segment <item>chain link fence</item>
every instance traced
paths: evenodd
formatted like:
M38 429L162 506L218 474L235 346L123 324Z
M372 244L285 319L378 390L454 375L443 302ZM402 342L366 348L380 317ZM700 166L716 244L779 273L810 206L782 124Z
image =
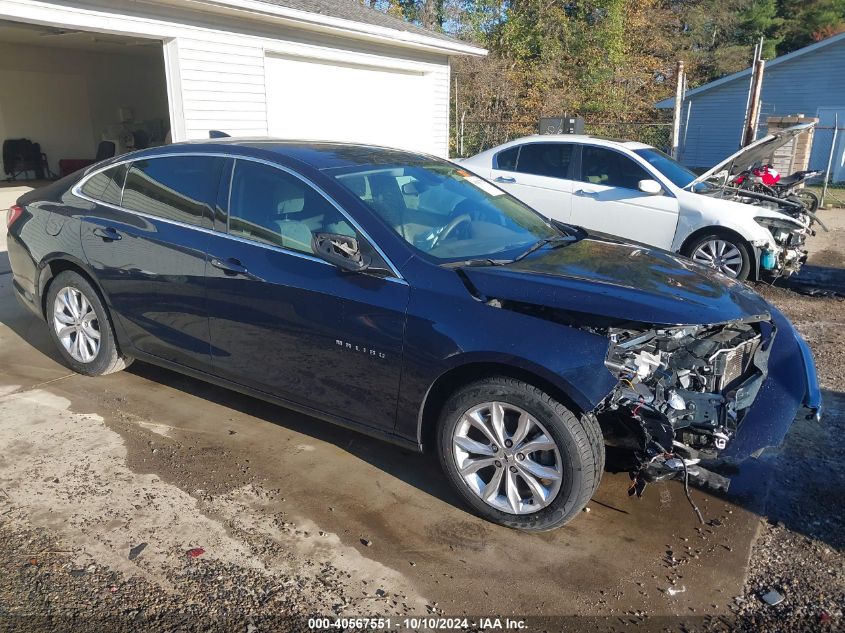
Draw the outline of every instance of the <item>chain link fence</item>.
M450 151L453 157L468 157L490 148L522 136L537 134L538 120L522 121L516 120L494 121L462 120L453 129ZM642 142L667 152L670 146L672 129L671 123L659 122L619 122L585 121L585 133L601 137Z
M825 171L825 175L807 184L820 196L824 195L824 202L825 206L845 207L845 127L830 125L817 125L814 131L813 146L810 158L809 169ZM824 186L827 179L827 187Z

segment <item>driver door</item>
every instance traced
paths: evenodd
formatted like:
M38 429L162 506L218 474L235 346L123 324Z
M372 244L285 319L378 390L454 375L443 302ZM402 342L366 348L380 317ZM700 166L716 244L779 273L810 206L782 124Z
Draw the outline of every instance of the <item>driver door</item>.
M371 248L366 239L333 203L290 170L238 158L232 165L231 190L220 198L224 213L221 230L210 238L206 265L207 297L213 370L220 377L315 409L389 431L394 428L409 285L397 278L345 272L312 254L311 236L318 231L356 236L364 249ZM380 258L373 249L367 255Z

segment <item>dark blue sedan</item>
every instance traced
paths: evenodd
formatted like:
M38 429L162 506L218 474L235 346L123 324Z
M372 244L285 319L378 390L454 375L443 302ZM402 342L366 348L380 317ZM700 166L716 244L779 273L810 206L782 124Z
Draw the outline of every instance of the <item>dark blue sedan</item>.
M436 450L448 477L467 504L487 519L524 530L546 530L565 524L582 509L599 484L608 443L629 456L633 492L641 493L647 482L682 476L728 485L710 466L744 458L782 440L797 411L816 415L821 404L814 366L806 344L782 315L745 286L677 256L550 221L460 166L429 156L375 147L324 143L224 140L168 146L122 156L23 196L9 214L9 252L17 297L45 321L65 362L78 373L100 375L123 369L136 357L419 450Z

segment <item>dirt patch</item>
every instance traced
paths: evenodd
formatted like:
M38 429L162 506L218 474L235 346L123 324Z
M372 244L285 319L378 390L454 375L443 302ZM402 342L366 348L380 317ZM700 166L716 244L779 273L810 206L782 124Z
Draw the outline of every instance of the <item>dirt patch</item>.
M285 617L299 618L329 609L341 614L425 612L427 603L400 574L341 544L337 536L276 507L278 492L239 482L223 495L200 490L190 494L156 475L130 469L124 440L97 415L72 413L66 399L38 389L0 397L0 442L8 451L0 463L5 531L0 536L1 559L23 584L14 598L4 592L4 614L22 622L27 614L44 615L43 600L50 600L49 612L58 618L90 617L89 609L104 615L134 610L151 616L172 609L172 616L189 613L209 621L228 610L240 620L267 613L268 604ZM95 607L74 601L74 585L82 582L95 598ZM16 544L24 531L29 545L24 553ZM155 456L159 448L150 440L143 450ZM161 437L162 459L167 459L168 439ZM23 599L28 592L38 600ZM67 594L55 590L67 585ZM208 462L222 464L218 456Z

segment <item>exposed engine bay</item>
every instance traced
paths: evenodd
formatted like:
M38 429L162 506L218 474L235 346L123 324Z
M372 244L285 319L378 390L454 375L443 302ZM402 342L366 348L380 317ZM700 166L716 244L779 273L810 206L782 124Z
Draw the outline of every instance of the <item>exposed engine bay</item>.
M705 469L700 464L715 460L732 439L748 408L752 405L765 377L769 351L775 334L772 322L757 320L716 325L663 328L645 330L610 328L607 332L610 344L605 364L619 379L619 385L595 411L610 444L632 450L635 460L631 466L632 486L628 493L641 495L647 483L677 476L694 477L699 483L727 490L728 480Z

